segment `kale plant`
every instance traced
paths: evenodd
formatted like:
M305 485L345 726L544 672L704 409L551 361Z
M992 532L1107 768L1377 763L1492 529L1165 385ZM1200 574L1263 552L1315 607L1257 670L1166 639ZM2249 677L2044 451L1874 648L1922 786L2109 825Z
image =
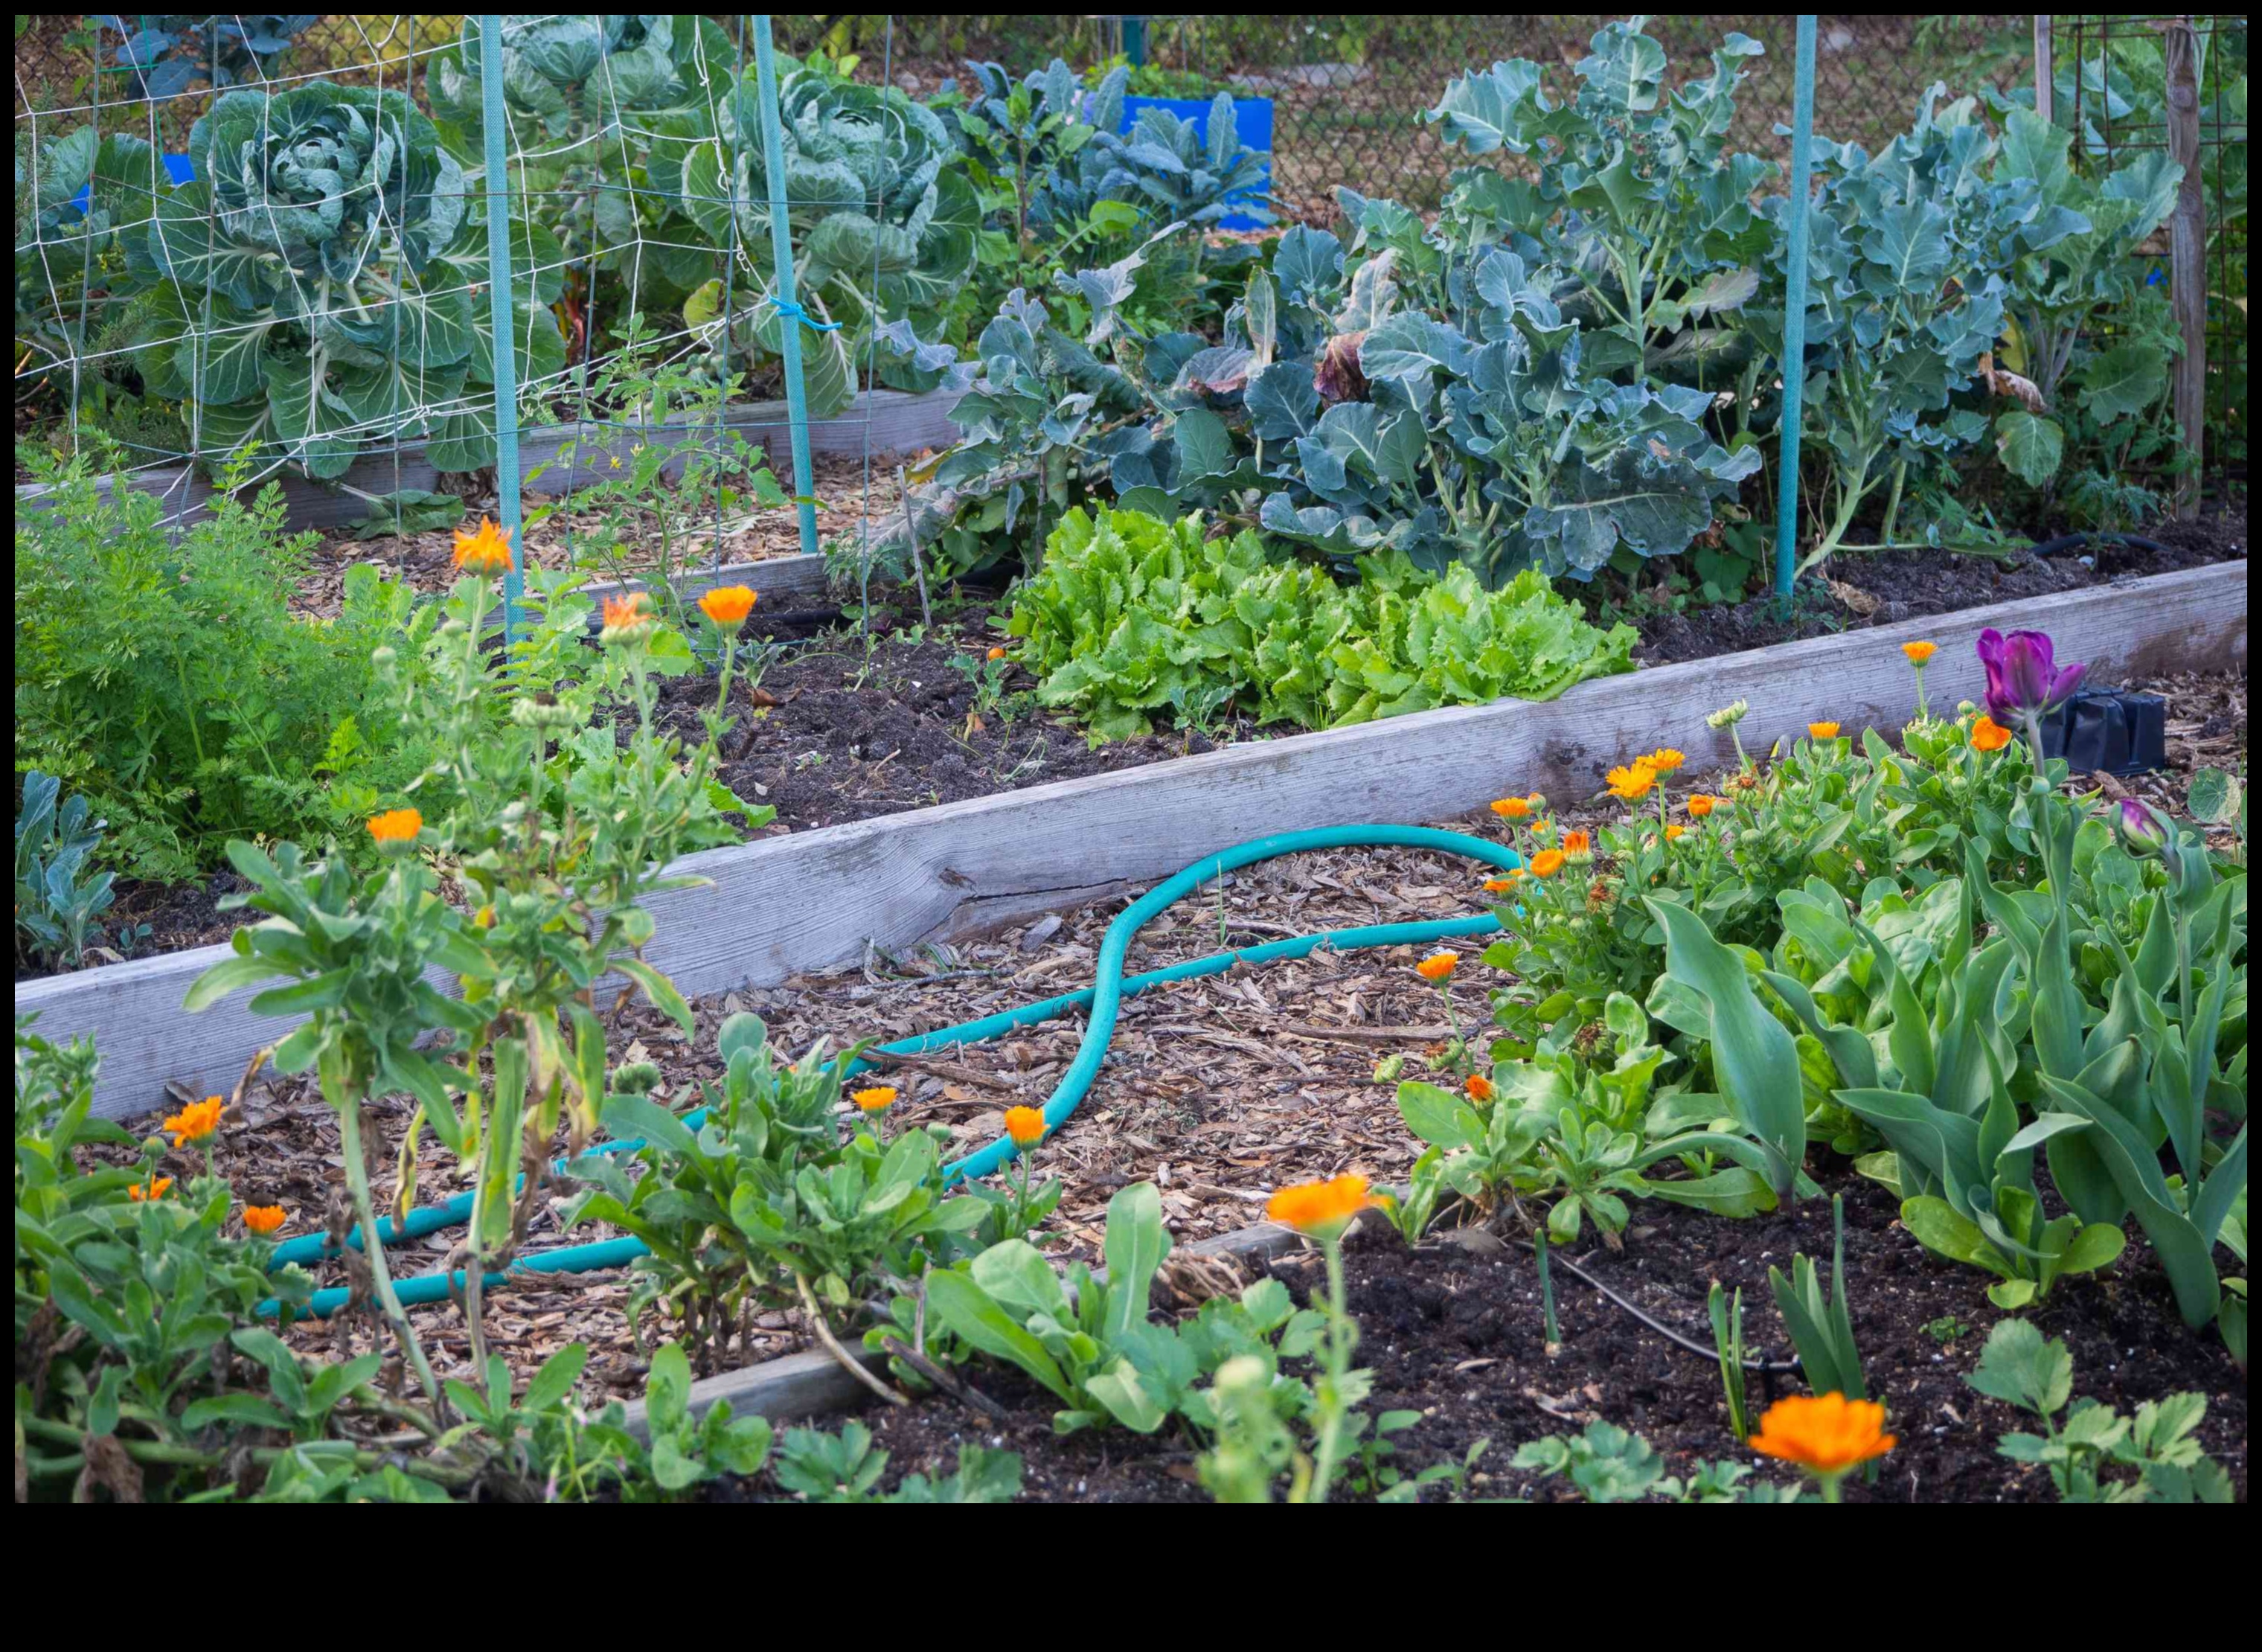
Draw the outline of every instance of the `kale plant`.
M115 51L114 61L133 71L130 96L160 101L178 96L201 79L219 90L263 80L297 37L320 20L319 15L231 14L217 16L104 15L95 19L102 27L126 37Z

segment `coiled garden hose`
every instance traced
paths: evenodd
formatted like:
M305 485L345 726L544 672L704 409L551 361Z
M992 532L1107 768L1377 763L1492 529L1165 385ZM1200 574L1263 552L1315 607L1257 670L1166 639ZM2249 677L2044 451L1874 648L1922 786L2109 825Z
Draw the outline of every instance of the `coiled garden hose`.
M1293 853L1346 848L1393 847L1452 855L1511 871L1524 863L1515 850L1470 834L1419 826L1350 826L1272 834L1201 859L1138 898L1110 923L1098 956L1094 986L879 1047L878 1054L908 1057L959 1043L980 1042L1088 1008L1090 1016L1076 1057L1043 1108L1048 1136L1066 1123L1098 1076L1113 1035L1121 999L1164 985L1221 973L1236 965L1303 957L1313 952L1416 944L1491 933L1500 927L1494 914L1335 929L1214 954L1126 978L1121 970L1134 935L1163 912L1227 871ZM489 1288L505 1285L511 1275L583 1272L623 1266L648 1252L642 1241L626 1237L531 1252L485 1280ZM473 1196L468 1193L377 1224L380 1242L391 1245L467 1222ZM461 1271L421 1275L394 1281L400 1302L411 1306L442 1302L465 1285ZM990 1174L1007 1162L1016 1150L1003 1137L942 1168L945 1182ZM278 1244L273 1263L313 1262L334 1252L326 1235L311 1235ZM347 1305L351 1291L334 1287L313 1293L312 1313L325 1317ZM641 1142L608 1143L598 1151L634 1151ZM861 1058L843 1069L844 1078L869 1068ZM686 1124L697 1128L702 1110L685 1115ZM358 1227L348 1236L349 1247L361 1247Z

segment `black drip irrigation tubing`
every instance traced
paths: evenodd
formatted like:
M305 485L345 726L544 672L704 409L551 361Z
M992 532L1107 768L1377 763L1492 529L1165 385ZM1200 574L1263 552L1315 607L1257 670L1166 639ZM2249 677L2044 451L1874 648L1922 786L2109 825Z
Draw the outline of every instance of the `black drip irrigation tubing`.
M1550 1246L1549 1263L1564 1269L1617 1306L1678 1346L1717 1366L1720 1360L1717 1348L1706 1347L1674 1330L1603 1284ZM1742 1369L1769 1377L1803 1373L1803 1365L1796 1359L1783 1363L1762 1359L1743 1360ZM1537 1256L1538 1248L1529 1240L1518 1242Z
M2157 555L2172 555L2171 548L2148 537L2118 531L2085 531L2068 534L2035 544L2028 548L2027 554L2040 557L2051 557L2078 550L2093 550L2103 544L2116 544Z

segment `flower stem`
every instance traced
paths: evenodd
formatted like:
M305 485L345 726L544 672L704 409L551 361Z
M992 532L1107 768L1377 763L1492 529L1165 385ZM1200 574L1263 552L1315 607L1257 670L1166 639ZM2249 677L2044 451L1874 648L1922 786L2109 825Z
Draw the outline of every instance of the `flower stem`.
M339 1109L341 1143L349 1189L363 1232L364 1255L369 1263L381 1309L436 1415L446 1416L442 1395L429 1364L393 1288L383 1244L378 1236L360 1132L359 1095L349 1094Z

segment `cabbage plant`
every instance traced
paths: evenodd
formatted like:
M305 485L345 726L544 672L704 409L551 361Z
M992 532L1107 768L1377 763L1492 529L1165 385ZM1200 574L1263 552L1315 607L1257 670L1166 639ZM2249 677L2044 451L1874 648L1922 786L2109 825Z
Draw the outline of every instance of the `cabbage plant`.
M493 465L493 351L483 288L488 278L486 228L456 159L443 148L433 123L401 92L313 83L276 95L247 90L224 93L191 130L189 146L198 180L158 197L155 214L127 241L128 269L140 290L129 312L137 365L151 393L184 400L198 458L211 464L248 447L259 473L286 465L316 479L337 479L371 443L424 440L434 463L445 471ZM544 306L558 295L556 245L521 223L514 273L519 375L530 381L563 368L564 339Z
M827 417L845 408L856 389L856 363L886 350L880 375L904 388L931 388L940 366L918 339L935 336L941 314L974 266L982 211L940 118L897 90L852 83L814 64L789 69L778 86L797 300L817 323L838 323L841 330L803 332L803 382L812 415ZM731 352L778 353L782 319L772 303L776 282L757 84L751 74L713 101L659 120L635 203L655 240L703 252L702 268L711 276L717 249L729 258L730 278L712 278L680 297L688 321ZM681 257L658 266L662 283L680 282L686 273Z

